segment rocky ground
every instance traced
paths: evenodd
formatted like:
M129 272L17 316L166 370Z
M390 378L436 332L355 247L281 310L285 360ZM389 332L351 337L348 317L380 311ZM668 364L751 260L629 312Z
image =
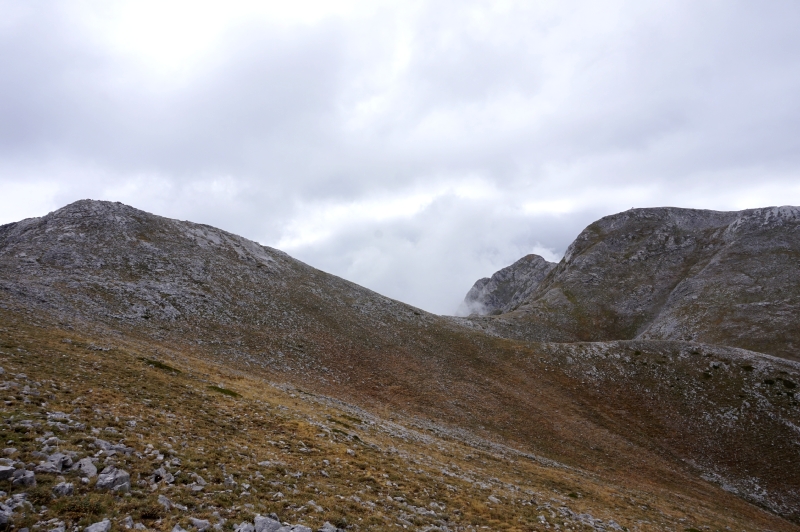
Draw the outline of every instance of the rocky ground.
M0 519L11 528L35 530L181 529L265 530L354 529L477 530L481 528L516 530L670 530L728 522L742 529L742 519L770 519L739 504L731 517L724 508L685 505L678 499L657 500L645 491L633 487L613 486L566 466L436 424L392 415L386 419L333 399L233 372L198 361L180 368L127 349L95 345L71 331L55 335L5 322L0 383L3 398L1 436L6 445L0 476L5 495ZM790 529L779 520L770 522L775 529Z

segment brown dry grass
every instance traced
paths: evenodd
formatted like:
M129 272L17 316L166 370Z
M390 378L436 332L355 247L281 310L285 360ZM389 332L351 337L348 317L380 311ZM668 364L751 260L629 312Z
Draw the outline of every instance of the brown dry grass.
M96 518L85 513L119 518L129 514L158 530L170 530L176 522L186 527L186 513L160 511L154 499L160 493L189 508L189 515L208 518L217 510L229 525L259 513L277 512L284 520L318 526L325 520L349 524L364 531L445 525L452 528L487 527L493 530L540 530L542 515L547 523L564 523L561 506L636 530L730 529L735 530L794 530L798 528L671 467L657 454L621 441L619 437L588 425L567 401L558 412L547 412L565 393L552 386L540 390L536 427L504 426L521 415L505 416L499 407L520 408L511 398L493 406L495 430L511 436L554 429L555 436L574 430L574 438L590 438L593 443L563 454L573 461L593 459L586 449L605 457L605 465L593 471L535 461L477 438L458 437L419 417L421 407L444 398L439 392L410 405L407 400L415 391L393 390L387 401L381 388L371 397L353 395L363 403L382 406L365 412L328 398L321 386L276 385L269 381L282 376L214 362L176 344L158 343L125 336L100 336L43 324L39 328L15 313L0 312L2 339L0 358L7 374L26 373L30 380L42 383L40 395L26 405L18 395L8 395L3 417L42 419L44 411L81 411L73 417L96 429L115 428L119 436L101 430L100 438L119 439L143 453L149 443L165 456L178 455L182 473L173 486L151 490L135 485L160 463L151 459L121 458L119 465L130 472L135 489L130 497L116 497L81 487L72 502L54 501L42 516L28 516L16 525L32 525L34 521L57 517L83 524ZM19 448L24 461L34 461L35 433L18 432L5 425L0 438ZM187 489L188 472L197 472L210 483L198 496ZM61 434L66 448L85 451L92 438ZM223 485L225 474L232 474L238 486L230 490ZM436 516L417 514L407 505L435 510ZM663 477L643 478L641 471L659 471ZM40 474L42 486L56 481ZM623 463L637 457L639 461L627 469ZM486 437L492 432L475 427L475 432ZM482 371L499 371L481 362ZM314 512L309 499L324 508ZM95 350L92 346L111 346L108 351ZM219 389L231 390L239 396L219 393ZM520 375L519 386L531 384ZM543 399L552 391L557 398ZM257 465L267 459L274 465Z

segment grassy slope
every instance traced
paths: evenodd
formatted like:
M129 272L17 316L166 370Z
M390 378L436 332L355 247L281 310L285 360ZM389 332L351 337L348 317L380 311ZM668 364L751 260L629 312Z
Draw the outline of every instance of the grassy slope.
M47 487L56 481L40 473L38 488L29 491L36 503L48 506L40 516L27 515L17 526L52 518L85 524L105 515L117 519L129 514L153 528L169 531L176 522L188 527L187 516L208 517L216 510L231 524L257 513L277 512L284 520L317 525L326 520L355 525L356 529L400 529L402 525L459 527L486 526L496 530L544 530L541 520L583 530L588 514L607 523L612 519L628 529L657 530L695 529L796 530L793 525L765 513L710 484L685 478L683 485L587 472L534 460L476 437L457 437L442 426L386 410L385 417L351 407L308 390L271 384L269 372L238 370L171 346L140 339L66 330L40 319L30 320L20 313L0 311L1 358L7 380L24 371L36 397L7 391L2 416L9 421L2 436L20 450L15 457L35 462L30 452L38 447L34 438L47 429L44 412L81 410L72 419L86 423L86 430L62 434L63 448L84 452L93 440L92 428L100 429L99 437L122 441L144 454L147 444L181 460L176 485L153 490L136 484L162 462L148 456L119 458L118 465L131 472L134 490L130 497L113 497L82 486L74 497L50 501ZM161 493L189 508L188 512L159 510L155 497ZM189 472L197 472L210 483L199 495L186 487ZM27 431L15 424L24 417L38 421L44 427ZM232 474L238 485L232 489L222 484L226 474ZM314 500L323 510L313 511L307 501ZM236 391L234 398L211 387ZM412 508L434 509L434 516ZM146 360L157 360L168 367L149 364ZM256 465L270 459L271 466Z

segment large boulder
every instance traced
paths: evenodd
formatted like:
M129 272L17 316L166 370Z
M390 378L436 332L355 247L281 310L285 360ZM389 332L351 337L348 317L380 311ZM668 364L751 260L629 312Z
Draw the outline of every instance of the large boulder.
M72 483L62 482L58 484L53 488L53 494L58 497L61 496L68 496L73 494L74 488Z
M111 528L111 522L107 519L103 519L102 521L94 523L88 526L84 530L84 532L109 532Z
M125 471L112 466L107 466L100 474L95 485L96 489L106 489L112 491L130 491L130 475Z
M18 469L14 471L12 485L19 487L32 487L36 485L35 475L33 471L28 471L24 469Z
M282 524L277 520L270 517L256 516L255 519L255 532L275 532L281 528Z
M91 459L87 457L80 460L74 465L72 469L84 477L88 478L92 478L97 475L97 469Z

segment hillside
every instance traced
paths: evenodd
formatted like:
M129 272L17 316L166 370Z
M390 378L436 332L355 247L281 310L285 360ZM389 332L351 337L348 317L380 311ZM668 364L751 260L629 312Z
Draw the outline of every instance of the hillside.
M800 410L793 391L800 380L799 364L745 350L683 341L647 340L585 344L537 344L501 338L481 330L483 321L436 317L300 263L281 252L207 226L162 218L116 203L81 201L46 216L0 227L0 323L3 341L2 363L20 389L41 390L46 380L72 393L26 403L24 394L9 395L3 415L11 427L19 418L46 420L48 412L80 410L74 419L85 426L69 445L86 445L92 428L117 427L119 439L145 456L146 444L177 443L154 435L178 429L188 457L200 447L213 456L191 470L204 478L203 466L216 478L214 502L203 502L185 489L179 500L188 510L171 510L146 525L160 530L217 512L232 520L270 511L315 525L344 517L353 529L412 527L519 529L544 529L559 522L579 527L669 530L722 524L750 530L797 530L800 519L800 472L785 465L800 462ZM340 481L321 480L320 463L344 459ZM283 466L256 472L255 460L280 451ZM99 513L142 515L138 507L118 506L112 496ZM30 456L47 429L40 423L20 451ZM143 505L153 503L157 492L146 483L133 497ZM350 460L345 445L371 453L369 460ZM263 495L241 496L242 476ZM225 484L225 472L235 469L238 489ZM125 467L146 473L147 463L134 461ZM124 428L125 419L135 421L142 434ZM318 480L291 481L294 471ZM307 503L312 491L320 513ZM432 509L437 518L408 507ZM85 406L67 406L79 396ZM257 421L277 415L280 423ZM379 521L357 523L374 514ZM233 398L218 390L235 390Z
M479 322L500 335L534 341L599 341L641 339L694 341L742 348L800 361L800 207L776 207L733 212L719 212L672 208L636 209L606 217L588 226L569 247L564 258L515 311L496 319L486 318Z

